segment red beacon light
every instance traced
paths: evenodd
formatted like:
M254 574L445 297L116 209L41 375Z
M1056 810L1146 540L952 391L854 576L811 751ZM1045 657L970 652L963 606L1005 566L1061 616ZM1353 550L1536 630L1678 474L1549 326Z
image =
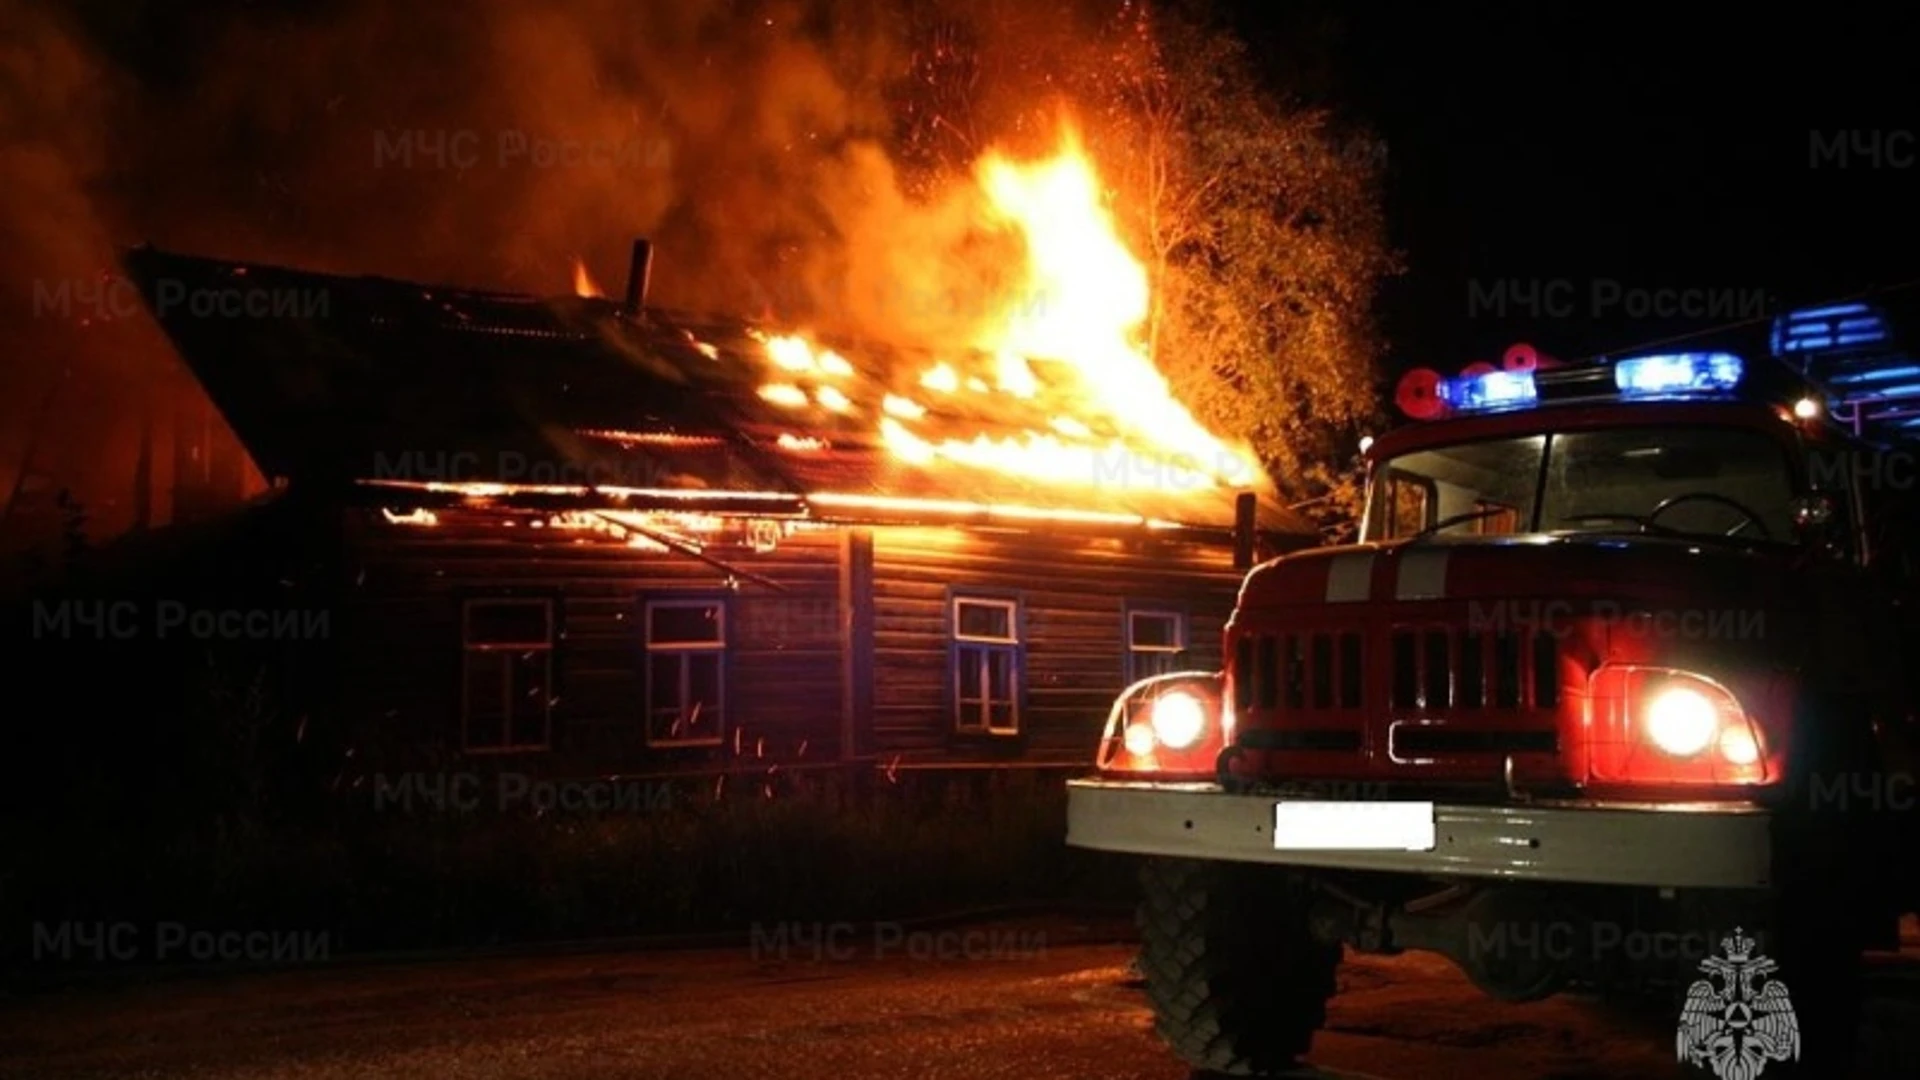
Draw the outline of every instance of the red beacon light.
M1447 403L1439 394L1444 379L1439 372L1429 368L1418 368L1405 372L1396 389L1395 401L1398 408L1411 419L1420 420L1434 419L1443 416L1449 411Z
M1539 401L1533 373L1558 364L1529 345L1519 343L1506 350L1499 367L1485 361L1467 365L1456 378L1447 378L1431 368L1412 369L1403 375L1396 387L1396 406L1412 420L1430 420L1461 412L1471 413L1530 407Z
M1508 348L1503 356L1502 367L1509 372L1532 372L1551 369L1560 366L1558 361L1541 353L1532 345L1525 343L1518 343Z

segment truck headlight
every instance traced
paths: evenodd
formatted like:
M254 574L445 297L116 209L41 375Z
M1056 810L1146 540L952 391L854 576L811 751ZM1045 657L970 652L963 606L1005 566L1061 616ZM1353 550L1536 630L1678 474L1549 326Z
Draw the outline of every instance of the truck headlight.
M1610 664L1599 667L1590 677L1591 723L1589 728L1590 776L1596 781L1638 784L1757 784L1767 780L1768 766L1761 731L1733 693L1717 681L1696 672L1636 665Z
M1699 753L1713 744L1719 731L1719 718L1713 703L1702 693L1687 687L1675 687L1655 693L1645 710L1647 733L1656 745L1667 752L1679 757L1688 757Z
M1225 709L1224 680L1219 673L1189 671L1148 678L1129 687L1117 698L1110 713L1096 762L1101 771L1188 778L1213 776L1218 756L1228 740L1232 721Z
M1159 697L1151 707L1151 729L1158 742L1173 750L1183 750L1193 745L1204 733L1207 723L1207 707L1194 695L1185 691L1176 690Z

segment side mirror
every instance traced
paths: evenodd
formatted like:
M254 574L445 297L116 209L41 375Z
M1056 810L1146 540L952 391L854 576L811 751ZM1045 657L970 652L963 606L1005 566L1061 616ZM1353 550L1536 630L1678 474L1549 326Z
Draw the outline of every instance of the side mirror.
M1829 557L1844 558L1851 547L1843 528L1844 518L1839 502L1830 494L1816 492L1796 498L1790 503L1795 534L1800 540Z
M1833 522L1838 513L1836 502L1831 496L1821 493L1814 493L1795 498L1791 504L1792 518L1797 531L1804 533L1822 531Z

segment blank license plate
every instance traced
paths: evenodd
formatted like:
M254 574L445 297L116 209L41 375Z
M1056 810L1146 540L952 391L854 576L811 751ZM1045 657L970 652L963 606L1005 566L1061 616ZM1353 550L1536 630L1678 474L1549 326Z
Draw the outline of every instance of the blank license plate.
M1276 803L1274 845L1276 850L1432 851L1436 846L1435 810L1432 802L1349 802L1307 801Z

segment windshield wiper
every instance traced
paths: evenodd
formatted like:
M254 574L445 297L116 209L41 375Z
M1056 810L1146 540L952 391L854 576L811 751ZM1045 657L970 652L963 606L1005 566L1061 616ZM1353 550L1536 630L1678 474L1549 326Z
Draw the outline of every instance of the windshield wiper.
M1742 536L1732 533L1694 532L1682 530L1656 522L1644 515L1621 512L1596 512L1563 516L1558 520L1562 523L1577 523L1593 521L1620 521L1633 523L1641 534L1713 542L1728 543L1744 547L1760 545L1779 545L1783 541L1756 536Z
M1650 516L1625 512L1592 512L1564 516L1559 519L1563 523L1582 523L1596 521L1621 521L1634 523L1641 532L1671 536L1682 535L1679 531L1671 527L1658 523Z
M1411 535L1408 541L1417 541L1431 536L1444 529L1457 525L1498 515L1509 510L1504 507L1488 507L1449 516L1441 519Z

